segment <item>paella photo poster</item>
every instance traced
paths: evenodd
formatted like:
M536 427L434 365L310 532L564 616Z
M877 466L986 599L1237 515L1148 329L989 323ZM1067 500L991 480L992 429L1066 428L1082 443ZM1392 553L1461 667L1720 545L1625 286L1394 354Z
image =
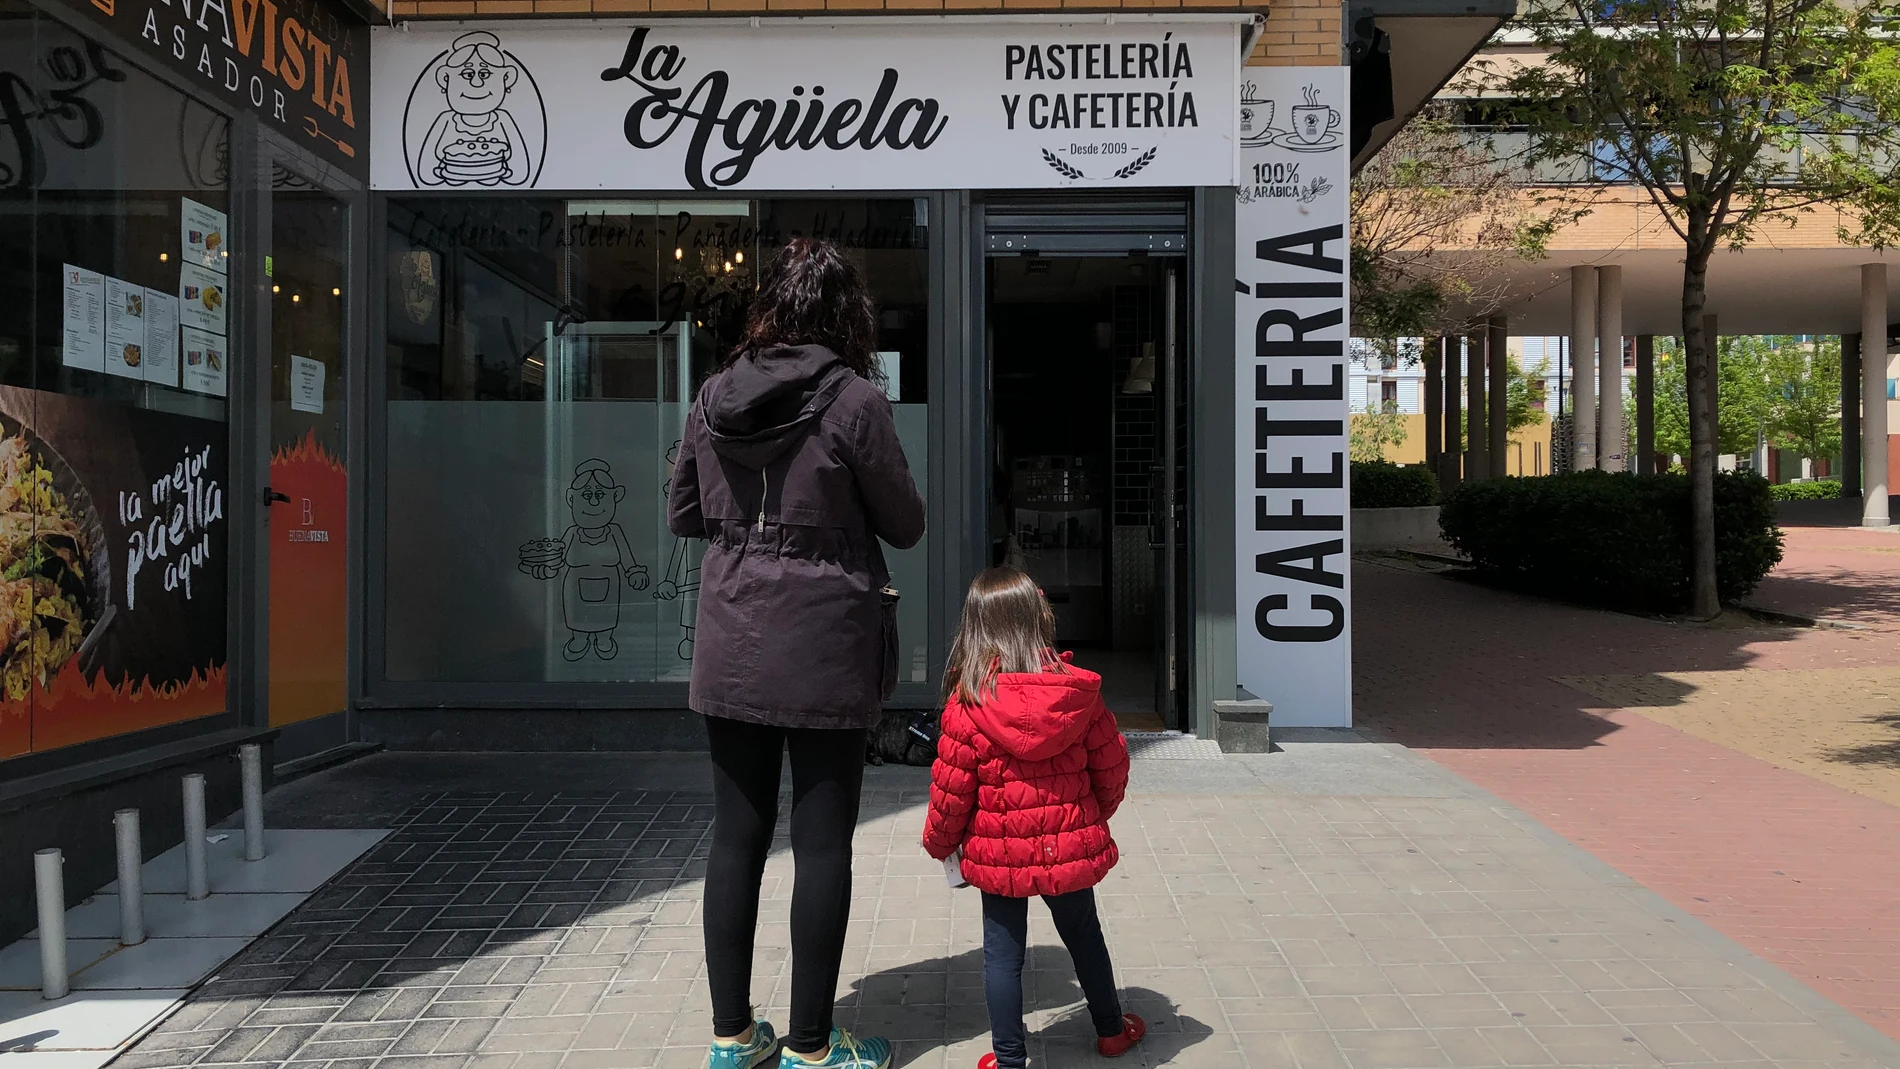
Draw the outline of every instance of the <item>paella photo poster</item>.
M225 704L227 503L225 423L12 387L0 387L0 582L9 610L0 657L0 756L43 751L222 712Z

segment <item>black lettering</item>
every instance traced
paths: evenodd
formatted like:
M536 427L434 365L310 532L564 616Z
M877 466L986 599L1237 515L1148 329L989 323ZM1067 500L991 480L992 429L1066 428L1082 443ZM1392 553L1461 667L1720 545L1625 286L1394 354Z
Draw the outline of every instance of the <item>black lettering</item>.
M1307 385L1304 380L1304 370L1297 368L1291 370L1290 383L1270 383L1268 377L1269 365L1262 364L1255 367L1255 399L1259 401L1300 400L1340 400L1344 398L1343 365L1333 364L1330 383Z
M1256 323L1256 357L1343 356L1343 342L1338 340L1323 340L1307 341L1307 332L1343 324L1343 309L1334 308L1308 317L1301 317L1295 312L1285 309L1271 309L1261 314ZM1282 342L1268 340L1269 331L1276 326L1289 327L1292 335L1290 340Z
M1345 484L1344 456L1338 452L1331 453L1331 470L1307 473L1304 468L1305 457L1295 456L1290 458L1290 471L1276 472L1268 468L1268 453L1255 452L1255 485L1257 489L1328 488L1342 488Z
M1271 439L1278 437L1339 437L1345 433L1344 422L1340 420L1274 420L1269 417L1269 408L1262 406L1255 410L1255 449L1266 450Z
M1343 227L1336 225L1283 235L1278 237L1259 240L1256 244L1256 258L1337 274L1343 273L1343 260L1324 255L1324 242L1344 240ZM1311 252L1289 251L1302 246L1310 246Z
M1304 510L1304 500L1297 498L1291 500L1291 512L1284 514L1270 513L1266 496L1257 496L1255 502L1255 531L1343 531L1343 517L1336 514L1306 514Z
M1294 642L1327 642L1339 636L1344 629L1344 605L1331 595L1311 594L1309 601L1313 611L1329 613L1330 622L1322 625L1275 625L1269 619L1271 612L1289 609L1289 598L1282 593L1262 598L1255 609L1255 622L1257 633L1271 641Z

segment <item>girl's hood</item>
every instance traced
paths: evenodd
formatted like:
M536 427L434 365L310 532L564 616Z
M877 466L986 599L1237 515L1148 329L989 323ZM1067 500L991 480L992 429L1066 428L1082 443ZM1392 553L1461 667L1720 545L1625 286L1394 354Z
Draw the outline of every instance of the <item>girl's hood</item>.
M984 735L1014 755L1029 760L1047 760L1081 741L1100 702L1100 675L1069 664L1069 655L1064 653L1062 669L1034 673L1002 673L995 678L995 694L984 692L982 704L966 709Z

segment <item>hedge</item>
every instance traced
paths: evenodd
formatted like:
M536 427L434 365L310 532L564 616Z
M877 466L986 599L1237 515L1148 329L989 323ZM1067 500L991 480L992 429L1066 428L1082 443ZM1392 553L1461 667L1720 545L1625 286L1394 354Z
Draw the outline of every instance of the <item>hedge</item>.
M1835 499L1841 497L1841 483L1837 480L1825 479L1805 482L1774 485L1770 487L1771 498L1776 501L1786 501L1828 499Z
M1443 535L1484 574L1510 585L1581 602L1636 611L1679 612L1688 609L1692 582L1689 477L1679 474L1636 475L1589 471L1544 477L1492 479L1462 484L1441 505ZM1747 595L1782 557L1782 542L1768 482L1753 473L1721 473L1715 482L1717 592L1725 604Z
M1351 465L1350 499L1352 508L1383 508L1427 506L1433 503L1437 495L1437 481L1431 472L1423 466L1400 466L1388 461L1353 461Z

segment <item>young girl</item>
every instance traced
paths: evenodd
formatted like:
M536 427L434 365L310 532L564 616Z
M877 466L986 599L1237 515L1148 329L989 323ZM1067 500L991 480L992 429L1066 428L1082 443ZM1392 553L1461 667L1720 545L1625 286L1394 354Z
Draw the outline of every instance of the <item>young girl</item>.
M1120 1056L1141 1040L1147 1027L1140 1017L1122 1012L1092 891L1119 859L1107 823L1123 798L1129 767L1126 743L1100 696L1100 678L1054 653L1054 613L1031 578L1014 568L992 568L979 574L970 587L946 678L946 702L923 842L931 856L942 861L962 849L962 877L983 893L985 984L994 1052L980 1060L979 1069L1020 1069L1028 1063L1021 994L1029 897L1041 895L1073 960L1104 1057Z

